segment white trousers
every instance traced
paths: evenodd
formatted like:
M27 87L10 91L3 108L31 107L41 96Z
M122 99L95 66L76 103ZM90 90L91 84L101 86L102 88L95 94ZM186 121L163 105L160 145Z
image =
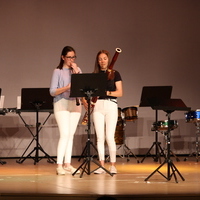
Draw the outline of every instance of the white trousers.
M108 147L110 158L110 162L116 162L116 145L114 137L115 135L116 126L118 118L118 108L117 103L113 102L109 100L103 100L99 99L96 103L94 108L93 115L93 119L96 133L97 137L97 147L100 161L105 159L105 140L106 140Z
M57 149L57 164L70 163L71 163L72 150L73 144L73 140L81 114L81 104L80 106L76 106L76 101L62 99L54 103L54 114L58 125L60 136Z

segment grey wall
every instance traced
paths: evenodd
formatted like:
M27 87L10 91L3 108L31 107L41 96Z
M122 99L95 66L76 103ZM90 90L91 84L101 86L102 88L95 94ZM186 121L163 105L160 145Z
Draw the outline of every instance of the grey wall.
M124 108L139 105L143 86L156 86L169 85L173 86L172 98L181 98L186 105L194 110L200 108L199 95L199 79L200 27L199 0L109 0L98 1L94 0L0 0L0 73L1 77L0 86L5 97L4 108L17 107L17 96L21 96L21 88L32 87L49 87L52 71L58 64L61 51L65 45L72 45L77 51L77 62L84 72L92 72L96 53L101 49L108 49L113 56L116 47L120 47L122 51L117 60L114 68L120 72L123 78L124 96L119 99L119 107ZM4 116L0 116L0 157L21 156L31 139L31 135L25 127L19 116L15 113L8 113ZM151 126L155 119L155 111L148 107L138 107L138 120L134 122L127 122L125 128L128 146L137 154L144 154L154 141L154 134L151 130ZM185 123L184 111L176 111L170 116L178 121L179 127L172 132L172 146L175 152L182 154L192 151L196 128L193 123ZM49 154L56 155L57 140L59 135L53 115L52 115L39 135L41 143ZM74 155L79 155L84 147L86 138L85 127L79 124L74 142ZM21 113L28 124L35 124L35 113ZM166 116L163 111L159 111L159 120L165 120ZM41 113L41 121L45 119L45 113ZM159 134L159 138L163 143L163 135Z

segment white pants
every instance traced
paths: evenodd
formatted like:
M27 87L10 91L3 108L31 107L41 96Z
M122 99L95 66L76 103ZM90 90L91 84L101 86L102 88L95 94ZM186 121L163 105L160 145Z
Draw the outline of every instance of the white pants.
M93 119L97 137L97 147L100 161L105 159L105 139L106 141L108 146L110 158L110 162L116 162L116 145L114 137L115 133L118 116L118 108L117 103L113 102L109 100L103 100L99 99L96 103L94 108L93 115Z
M81 115L81 106L76 106L76 101L66 100L67 99L62 99L54 103L54 112L55 118L57 122L60 134L60 136L57 149L57 164L70 163L71 163L71 159L73 143L73 140L76 129Z

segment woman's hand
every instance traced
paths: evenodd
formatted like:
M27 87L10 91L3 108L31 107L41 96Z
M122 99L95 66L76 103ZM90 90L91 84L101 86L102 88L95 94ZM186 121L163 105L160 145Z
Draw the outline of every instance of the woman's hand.
M56 91L56 92L55 96L67 91L71 88L71 83L70 83L66 86L61 88L57 88Z
M85 109L88 110L88 105L87 101L83 96L82 101L82 103Z
M71 63L71 68L74 70L72 71L76 74L81 72L80 71L76 63Z

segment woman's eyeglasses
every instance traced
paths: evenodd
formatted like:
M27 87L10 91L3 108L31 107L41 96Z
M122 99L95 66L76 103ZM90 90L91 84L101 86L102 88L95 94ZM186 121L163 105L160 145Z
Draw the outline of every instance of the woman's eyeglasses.
M76 56L70 57L72 56L64 56L68 59L76 59Z

